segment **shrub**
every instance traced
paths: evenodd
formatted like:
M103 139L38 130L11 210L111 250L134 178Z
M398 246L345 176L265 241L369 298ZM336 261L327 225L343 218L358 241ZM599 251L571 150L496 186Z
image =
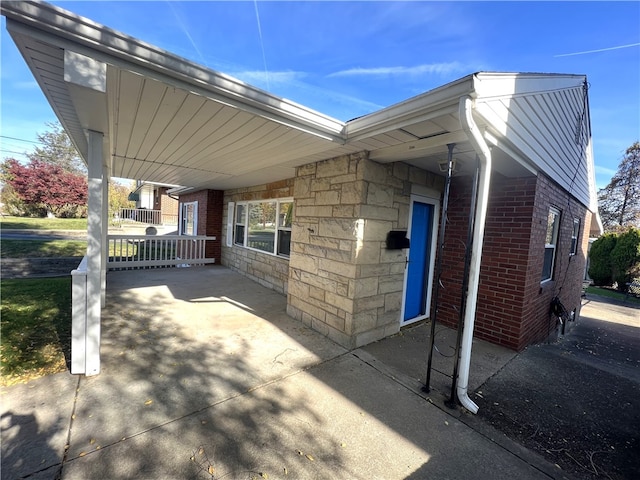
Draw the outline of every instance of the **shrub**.
M611 252L617 244L617 235L613 233L605 233L592 243L589 254L590 262L588 273L596 286L607 286L613 284L613 279L611 259Z
M618 289L623 291L626 290L626 283L631 282L633 278L637 273L640 268L640 229L633 227L618 236L615 246L612 250L610 256L613 281L618 282Z

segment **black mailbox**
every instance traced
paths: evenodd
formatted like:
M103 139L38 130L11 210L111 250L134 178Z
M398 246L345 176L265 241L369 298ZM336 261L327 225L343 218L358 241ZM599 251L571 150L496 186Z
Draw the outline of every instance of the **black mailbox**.
M410 242L408 238L406 238L406 231L390 231L387 236L386 244L387 249L393 250L400 249L409 248Z

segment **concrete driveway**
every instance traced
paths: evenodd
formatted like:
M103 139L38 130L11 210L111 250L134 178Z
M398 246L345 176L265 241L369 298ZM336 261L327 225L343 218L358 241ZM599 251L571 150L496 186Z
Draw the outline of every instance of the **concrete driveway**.
M569 478L562 470L490 429L474 427L464 418L469 415L441 406L447 389L446 373L439 373L444 389L435 389L427 398L420 391L420 376L427 353L415 343L426 343L418 328L351 353L285 315L286 298L224 268L216 267L114 272L108 274L107 306L103 313L102 374L90 378L64 373L2 389L2 478L57 479L138 478L161 479L203 478L210 479L288 478L301 479L514 479ZM514 353L477 341L471 371L484 370L474 381L480 385L513 357ZM403 370L403 365L412 365L413 371Z

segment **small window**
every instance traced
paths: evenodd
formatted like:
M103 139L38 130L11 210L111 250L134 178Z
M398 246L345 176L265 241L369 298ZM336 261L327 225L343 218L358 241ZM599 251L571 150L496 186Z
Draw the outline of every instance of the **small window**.
M182 203L181 216L181 234L193 236L197 235L197 202Z
M291 230L293 210L293 202L283 202L278 205L278 252L277 250L278 255L289 256L290 253Z
M580 219L574 217L573 223L573 227L571 239L571 244L570 255L576 255L578 247L578 243L580 228Z
M247 204L238 204L236 208L235 224L235 228L234 243L237 245L244 245L245 241L245 231Z
M552 279L557 247L560 219L560 211L554 207L550 207L548 215L547 227L545 241L545 247L541 283Z

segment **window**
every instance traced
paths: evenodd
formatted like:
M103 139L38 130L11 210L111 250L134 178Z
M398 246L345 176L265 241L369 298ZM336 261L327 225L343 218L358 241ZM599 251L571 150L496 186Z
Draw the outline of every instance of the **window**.
M576 255L578 247L578 241L580 229L580 219L576 218L574 218L573 223L573 227L571 239L571 244L570 255Z
M183 235L190 235L194 236L197 235L197 202L191 202L187 203L183 203L180 213L181 214L180 233Z
M293 203L291 199L284 199L280 200L270 200L251 202L236 203L235 220L234 244L276 255L289 256L290 252L291 229L293 210Z
M559 229L560 217L560 211L554 207L550 207L548 215L545 242L545 248L543 265L541 283L552 279L556 253Z
M236 208L235 223L235 244L240 245L244 245L245 235L246 214L247 204L238 204Z

